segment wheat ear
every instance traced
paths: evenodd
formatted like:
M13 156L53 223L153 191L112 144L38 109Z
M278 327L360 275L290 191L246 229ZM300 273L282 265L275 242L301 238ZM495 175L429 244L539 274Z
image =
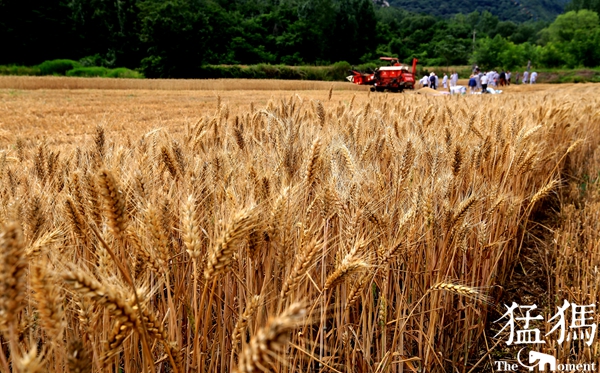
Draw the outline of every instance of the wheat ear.
M62 298L60 295L59 289L48 275L46 267L45 269L46 262L39 266L33 266L31 269L31 286L34 291L33 296L36 301L38 310L40 317L40 324L53 341L57 341L61 339L62 334L66 324L62 307Z
M116 180L111 172L106 169L102 169L99 174L99 187L104 200L104 212L108 219L108 223L115 237L122 238L125 232L127 223L126 215L125 202L122 193Z
M446 282L439 282L429 289L432 291L446 291L477 300L486 303L488 302L487 296L476 289L472 287Z
M234 253L236 243L247 235L255 227L254 214L252 209L242 211L236 215L231 223L224 232L217 245L213 247L209 254L204 276L208 280L219 274L224 272L230 264Z
M327 277L323 290L324 291L331 289L341 283L349 276L354 273L364 270L368 267L367 263L353 256L348 255L343 259L341 264L336 268L334 272Z
M253 337L241 354L239 364L236 372L241 373L266 372L274 370L268 367L275 362L276 354L281 353L289 340L291 332L297 327L306 322L308 313L302 303L294 303L278 316L269 320L266 326L258 330L257 334Z
M242 336L245 332L247 327L250 320L254 315L260 304L260 296L256 295L251 297L243 313L236 323L234 330L232 334L232 352L235 353L237 352Z
M20 226L15 223L11 223L1 228L0 239L0 329L17 321L17 317L19 312L25 305L23 301L26 293L26 276L27 262L24 255L23 244L23 238Z
M298 255L290 273L286 278L280 294L282 299L288 297L298 286L302 278L313 264L315 256L318 254L320 247L315 241L302 248L299 255Z

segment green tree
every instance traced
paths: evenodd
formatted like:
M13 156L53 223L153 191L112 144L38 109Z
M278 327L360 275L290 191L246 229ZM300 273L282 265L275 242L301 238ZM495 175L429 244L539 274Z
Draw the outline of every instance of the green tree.
M455 38L451 35L447 35L441 40L436 42L434 47L434 51L437 56L442 59L445 66L460 64L467 62L467 49L464 44L459 40Z
M2 40L2 53L0 53L0 64L9 64L13 63L31 65L40 63L45 60L65 58L77 59L81 57L78 48L78 44L72 29L71 14L67 0L32 0L28 1L14 0L0 0L0 40Z
M520 66L524 66L530 58L532 56L528 56L527 51L525 44L517 45L509 41L508 41L503 45L503 49L498 53L499 65L504 69L511 70Z
M78 50L85 56L95 55L94 62L100 65L109 67L120 66L125 66L133 68L138 67L141 56L139 33L139 9L137 5L137 0L121 0L117 1L101 0L71 0L69 4L74 31L78 39Z
M558 66L565 65L571 68L579 66L591 67L600 65L600 57L597 51L600 31L600 20L598 14L586 9L578 11L570 11L560 16L546 29L542 30L541 35L541 39L544 45L541 55L541 61L549 66Z
M555 21L547 28L550 41L555 42L569 42L574 38L577 31L587 32L591 32L600 26L600 21L597 13L586 9L578 11L570 11L557 17Z
M533 25L528 23L518 25L516 30L511 34L510 38L514 43L519 44L527 42L536 42L536 29Z
M141 39L147 49L147 55L142 59L141 64L146 76L163 78L170 77L180 78L196 76L199 67L206 62L211 53L215 54L209 48L216 35L216 31L210 28L208 17L202 10L199 3L182 0L174 0L166 2L155 0L140 1L141 17Z
M583 9L587 9L595 12L599 14L600 14L600 0L572 0L565 8L566 11L578 11Z
M510 21L502 21L497 24L495 31L494 29L494 36L499 35L504 38L508 38L510 37L517 31L518 27L514 22Z
M501 65L499 55L501 51L506 44L506 40L499 35L496 35L493 40L489 37L478 39L475 51L472 56L472 63L477 65L485 69L491 69Z

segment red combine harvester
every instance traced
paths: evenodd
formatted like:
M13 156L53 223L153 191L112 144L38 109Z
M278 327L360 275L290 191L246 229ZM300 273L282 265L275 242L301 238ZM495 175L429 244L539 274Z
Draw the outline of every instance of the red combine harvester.
M383 66L377 69L374 73L370 74L362 73L355 70L351 70L352 74L346 78L351 82L360 85L372 85L371 91L383 92L387 89L393 92L401 92L406 89L414 89L417 59L413 59L411 72L409 66L403 65L399 62L398 58L390 57L380 57L380 60L389 61L389 66Z

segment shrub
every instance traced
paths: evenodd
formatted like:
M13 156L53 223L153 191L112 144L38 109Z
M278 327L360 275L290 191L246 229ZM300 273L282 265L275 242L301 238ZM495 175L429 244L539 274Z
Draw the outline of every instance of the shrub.
M39 69L41 75L65 75L67 71L77 68L81 67L80 63L76 61L65 59L59 59L57 60L52 60L46 61L37 66Z
M326 77L322 80L331 81L340 81L345 80L346 75L349 75L349 71L352 67L349 63L344 61L340 61L330 66L326 67L324 72Z
M105 77L118 78L140 79L144 78L143 74L137 71L125 68L117 68L113 69L110 69Z
M104 67L80 67L67 71L66 75L73 77L106 77L110 71L110 70Z

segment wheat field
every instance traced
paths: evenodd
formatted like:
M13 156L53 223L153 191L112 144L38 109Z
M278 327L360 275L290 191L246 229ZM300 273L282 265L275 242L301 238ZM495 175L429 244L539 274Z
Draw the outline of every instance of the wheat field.
M593 269L599 265L597 229L600 200L596 185L600 167L600 87L593 85L511 87L503 95L440 97L342 90L329 86L314 90L206 90L0 89L0 372L456 372L491 371L491 355L501 339L490 334L492 318L511 297L504 291L522 268L535 268L546 281L545 306L552 308L558 296L575 291L579 302L597 302L600 286ZM599 345L585 346L579 340L560 346L549 337L546 350L576 361L600 357ZM543 222L539 216L552 210L554 215Z

